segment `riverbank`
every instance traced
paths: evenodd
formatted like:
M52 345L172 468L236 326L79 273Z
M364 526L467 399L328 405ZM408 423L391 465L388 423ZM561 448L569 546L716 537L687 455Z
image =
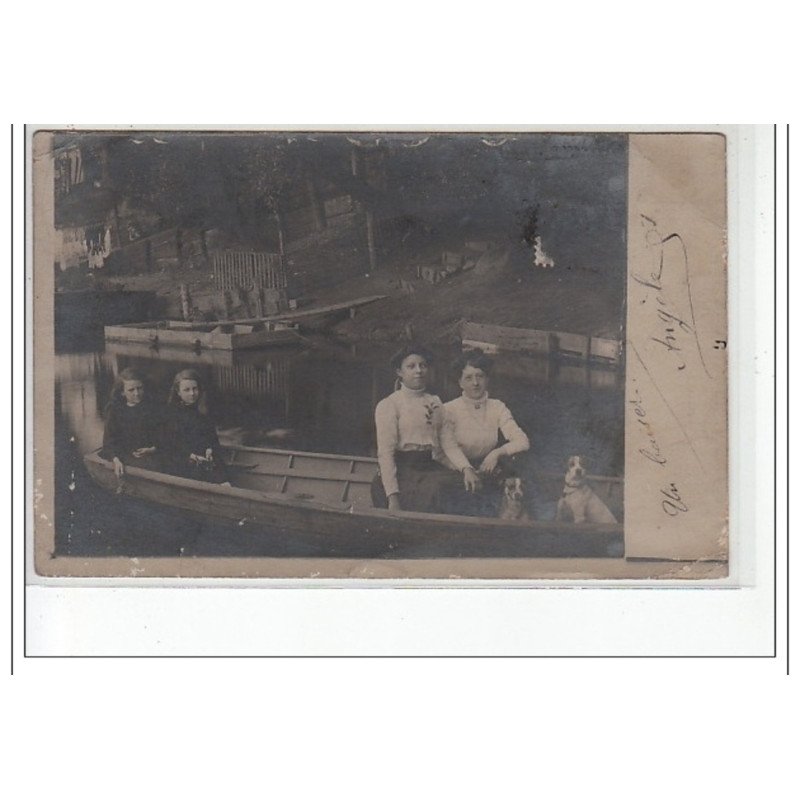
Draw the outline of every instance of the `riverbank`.
M353 318L337 325L336 334L350 340L392 341L401 338L421 338L429 341L452 338L461 320L504 326L564 331L608 338L619 338L624 321L624 310L618 294L609 290L599 275L561 270L534 269L514 259L507 250L499 250L489 254L470 270L455 273L439 283L431 284L418 277L414 268L406 269L387 298L367 306Z
M387 258L379 270L342 281L311 296L299 298L300 308L311 308L366 295L387 295L383 299L359 309L353 318L341 321L331 330L337 337L353 342L365 341L386 342L415 338L431 341L451 339L460 320L505 326L557 330L607 338L619 338L625 320L622 293L605 278L606 271L574 270L560 265L553 269L536 269L530 266L529 251L523 249L495 248L482 253L462 251L466 266L434 284L421 277L424 267L441 259L441 252L421 252L406 260ZM160 272L119 277L127 289L155 291L161 299L167 318L181 318L180 284L187 285L197 317L210 320L225 317L221 293L214 287L212 273L196 268L171 269ZM233 316L251 316L244 304L235 302Z

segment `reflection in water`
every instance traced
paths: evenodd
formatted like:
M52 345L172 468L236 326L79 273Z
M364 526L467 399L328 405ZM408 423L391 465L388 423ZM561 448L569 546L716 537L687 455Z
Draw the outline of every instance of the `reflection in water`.
M69 435L75 437L82 454L101 446L103 431L103 411L110 395L115 373L109 357L102 353L71 353L55 355L56 401L56 422L66 425Z
M57 550L74 554L128 554L132 555L229 554L248 551L243 531L220 523L191 521L168 510L146 507L129 500L112 497L93 486L83 470L82 455L101 446L104 414L116 374L127 367L136 367L148 376L147 390L159 401L165 401L176 372L194 367L209 387L209 404L219 428L239 430L245 443L310 451L375 455L373 414L376 402L393 390L394 376L388 364L391 348L377 346L345 348L321 342L305 349L281 348L238 353L164 348L154 350L143 344L108 343L105 350L83 353L63 353L56 355L56 450L58 497L57 508ZM624 386L620 372L523 356L498 356L490 391L505 402L532 441L528 467L560 472L568 455L587 455L594 473L622 475ZM446 401L460 394L456 377L446 368L458 352L445 348L438 351L430 389ZM276 538L265 555L307 555ZM74 479L75 490L64 489Z

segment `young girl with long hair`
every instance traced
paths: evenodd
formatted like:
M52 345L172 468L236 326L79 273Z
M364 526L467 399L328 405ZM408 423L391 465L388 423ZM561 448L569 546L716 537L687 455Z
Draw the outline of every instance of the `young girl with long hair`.
M145 379L142 373L132 368L126 368L119 373L112 390L111 399L106 409L102 455L113 463L116 475L120 477L125 473L125 465L157 470L164 468L160 457L159 432L161 420L160 410L148 397L145 390Z
M169 455L171 471L180 476L216 483L229 483L227 468L222 460L220 446L214 422L208 414L205 389L199 373L190 368L177 373L173 381L168 400L165 430L165 448Z

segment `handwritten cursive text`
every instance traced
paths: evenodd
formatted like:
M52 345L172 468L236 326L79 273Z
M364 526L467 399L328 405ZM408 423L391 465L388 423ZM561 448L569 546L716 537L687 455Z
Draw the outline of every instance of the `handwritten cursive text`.
M671 482L667 489L661 489L661 494L666 498L662 500L662 510L671 517L675 517L682 513L688 512L688 507L682 499L675 483Z
M679 233L661 234L654 220L642 214L641 223L645 231L645 244L653 260L648 272L644 274L631 273L632 279L642 286L653 291L657 329L649 339L662 347L673 359L677 370L685 370L687 365L686 355L693 345L696 349L703 369L708 374L694 320L688 254L684 241ZM663 284L669 273L673 273L673 279L679 281L678 288L686 293L685 303L690 313L691 321L678 313L674 303L670 300ZM645 304L652 297L649 291L640 303ZM691 343L687 348L687 340Z
M627 401L632 405L635 416L648 443L645 447L639 448L639 453L646 458L662 466L666 465L667 459L663 454L660 446L657 441L653 427L647 416L639 390L634 385L632 393L632 397Z

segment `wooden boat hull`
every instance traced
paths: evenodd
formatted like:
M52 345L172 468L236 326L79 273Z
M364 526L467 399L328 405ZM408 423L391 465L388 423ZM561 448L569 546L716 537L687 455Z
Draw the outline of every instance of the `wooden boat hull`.
M83 457L90 475L100 486L123 495L216 519L236 522L252 536L289 537L315 546L321 555L397 557L436 556L512 557L621 556L622 525L578 525L554 522L520 521L409 512L392 513L371 507L368 490L377 465L373 459L239 447L230 449L235 486L226 487L128 466L125 477L118 481L111 464L94 452Z

